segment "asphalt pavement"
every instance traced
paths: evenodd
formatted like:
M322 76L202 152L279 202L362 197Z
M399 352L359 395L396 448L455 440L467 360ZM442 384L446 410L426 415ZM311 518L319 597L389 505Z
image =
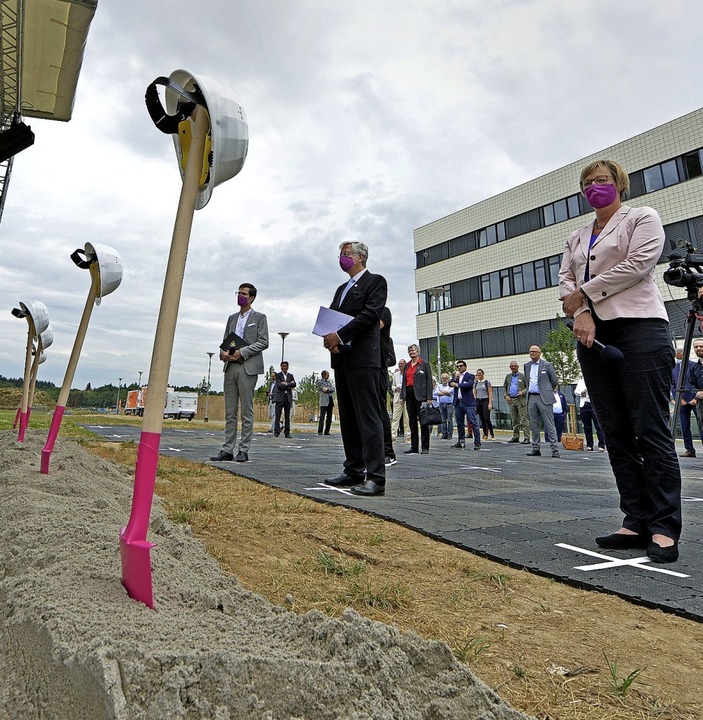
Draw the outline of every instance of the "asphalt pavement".
M605 453L560 450L561 458L553 459L548 445L542 444L542 457L527 457L531 445L509 444L507 439L484 442L480 451L452 448L454 442L432 437L429 455L404 455L408 446L401 437L396 445L398 464L387 468L386 495L367 499L324 484L324 479L340 474L344 457L340 435L319 436L306 430L294 432L291 439L256 432L247 463L209 461L221 448L222 432L185 426L181 429L164 429L159 453L211 464L238 475L320 501L355 508L417 530L426 535L502 563L563 581L577 587L611 593L634 602L703 622L703 456L681 459L683 482L683 531L678 562L664 565L651 563L643 550L615 551L598 549L593 538L615 531L622 521L614 479ZM139 427L87 425L94 432L112 441L139 440Z

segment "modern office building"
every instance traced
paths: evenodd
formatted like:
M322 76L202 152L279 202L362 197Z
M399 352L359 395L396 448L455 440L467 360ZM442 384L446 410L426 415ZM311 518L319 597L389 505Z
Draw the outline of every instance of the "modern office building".
M655 274L670 317L673 338L682 338L689 305L685 289L665 285L661 275L668 266L668 256L678 244L688 241L703 253L703 108L414 230L414 248L416 256L415 286L418 297L417 330L423 357L436 357L437 321L453 355L466 359L472 372L481 367L495 386L501 386L511 359L527 362L529 345L542 344L562 313L558 293L558 274L564 245L570 233L592 220L592 210L578 189L580 169L590 162L604 157L618 161L630 174L630 199L626 201L630 206L652 205L661 215L666 233L666 245ZM438 294L439 312L429 288L444 287L444 294Z

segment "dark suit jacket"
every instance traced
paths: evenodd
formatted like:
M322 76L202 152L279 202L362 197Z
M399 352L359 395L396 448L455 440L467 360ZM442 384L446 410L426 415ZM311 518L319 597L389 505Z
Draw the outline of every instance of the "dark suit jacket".
M558 384L558 380L552 364L540 357L539 363L538 376L538 387L541 398L543 402L549 405L553 405L555 401L554 396L555 388ZM530 373L531 367L533 363L530 361L524 364L524 373L529 393Z
M692 390L691 377L690 378L691 370L696 364L694 361L689 360L687 366L686 374L682 390L682 399L686 402L690 402L695 396L695 390ZM671 396L675 399L681 369L682 365L682 361L678 361L677 360L672 372Z
M426 362L421 360L415 368L413 389L415 400L422 402L432 401L433 397L433 379L430 365ZM402 400L407 400L406 374L411 362L407 362L402 380L401 393Z
M379 322L387 297L387 283L383 276L371 273L367 269L351 288L341 304L339 300L347 283L344 283L338 287L330 308L352 316L352 320L337 332L344 346L340 346L340 353L331 353L331 367L336 368L341 366L356 367L381 368L381 348Z
M454 388L454 392L453 405L461 405L465 407L476 407L476 400L473 393L475 375L467 371L462 373L458 380L455 378L450 379L450 383ZM460 400L458 391L461 390L461 398ZM451 384L456 382L456 386Z
M290 372L285 375L281 372L277 372L275 378L275 388L273 396L273 400L276 402L282 402L287 401L290 405L292 402L292 388L296 387L296 383L293 375ZM291 384L287 387L281 384L287 381Z

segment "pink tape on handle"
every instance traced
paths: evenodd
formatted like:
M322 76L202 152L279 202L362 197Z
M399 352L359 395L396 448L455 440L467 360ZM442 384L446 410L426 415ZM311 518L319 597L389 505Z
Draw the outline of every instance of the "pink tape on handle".
M20 418L21 412L21 407L18 407L15 418L13 422L12 429L16 429Z
M127 542L142 541L146 539L149 522L154 490L161 433L152 433L142 431L140 439L135 470L135 477L131 513L128 523L123 532L123 539Z
M54 412L47 439L41 455L40 473L45 474L49 474L49 469L50 459L61 424L65 409L65 406L59 406L57 405Z

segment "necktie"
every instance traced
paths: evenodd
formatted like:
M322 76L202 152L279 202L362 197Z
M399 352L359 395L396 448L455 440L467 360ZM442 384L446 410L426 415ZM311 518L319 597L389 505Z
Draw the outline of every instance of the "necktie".
M348 292L355 282L355 278L350 278L350 279L347 284L347 285L343 291L339 301L341 305Z

